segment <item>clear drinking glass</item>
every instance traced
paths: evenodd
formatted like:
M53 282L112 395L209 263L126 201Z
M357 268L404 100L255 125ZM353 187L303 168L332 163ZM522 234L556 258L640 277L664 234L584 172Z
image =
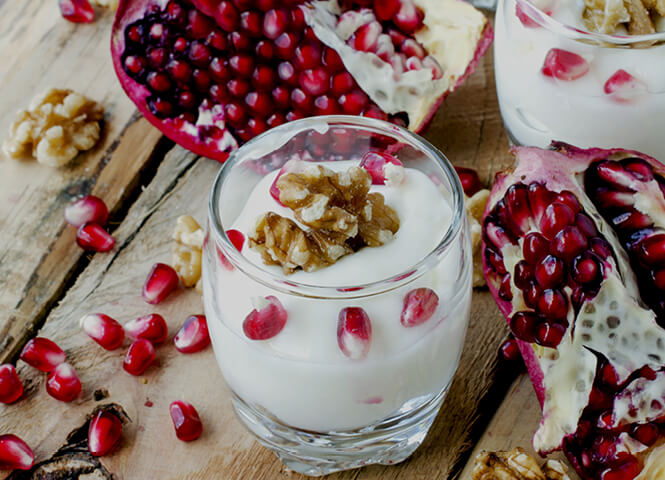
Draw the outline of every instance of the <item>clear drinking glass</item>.
M500 0L497 8L494 45L496 85L502 117L510 138L516 144L546 147L554 140L567 142L584 148L597 147L609 148L618 147L636 149L661 159L665 158L665 144L661 133L665 120L665 33L637 36L606 35L586 32L552 18L526 0ZM588 62L589 71L578 79L564 80L546 76L541 72L547 53L554 48L578 54ZM626 88L617 93L605 93L606 83L621 69L635 78L634 88ZM562 0L540 0L548 3L550 9L561 8Z
M439 409L459 361L470 311L472 264L468 227L461 185L450 163L440 152L422 138L392 124L359 117L331 116L305 119L278 127L248 142L230 156L215 180L210 198L208 231L203 260L203 298L215 355L230 391L237 416L262 444L274 451L289 468L308 475L320 475L374 463L391 464L404 460L421 444ZM415 264L388 277L364 284L351 277L342 285L298 284L278 268L250 262L246 257L247 241L239 252L225 233L235 222L256 184L295 155L308 157L310 161L358 159L369 150L387 148L408 167L425 173L450 208L450 224L441 228L446 234L432 242L436 247ZM337 342L338 311L349 306L362 307L372 320L372 343L368 356L360 361L342 355ZM275 296L289 313L285 329L271 340L249 340L243 332L242 322L253 308L252 298ZM405 328L399 321L405 295L416 288L431 288L440 299L434 315L421 325Z

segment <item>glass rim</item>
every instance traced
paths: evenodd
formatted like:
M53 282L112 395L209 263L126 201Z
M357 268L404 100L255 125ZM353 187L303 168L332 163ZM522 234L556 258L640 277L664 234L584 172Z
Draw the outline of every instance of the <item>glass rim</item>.
M235 268L267 287L283 293L313 298L363 298L396 289L417 279L436 265L439 261L438 257L448 250L460 231L466 218L463 188L452 164L443 153L422 137L402 127L376 119L364 117L344 115L327 115L301 119L287 123L262 133L232 152L217 174L212 186L208 205L209 231L221 247L223 253ZM345 128L364 129L377 134L390 136L423 152L440 167L451 186L453 216L450 223L437 245L415 264L392 276L363 284L349 284L324 286L292 281L287 276L276 274L250 261L235 248L225 232L219 209L222 189L234 166L247 158L253 152L260 154L263 150L257 147L274 137L290 138L304 131L317 129L337 128ZM268 153L277 149L276 143L272 143Z
M571 26L551 17L535 5L528 0L515 0L516 4L526 7L526 14L533 20L543 27L553 32L561 35L571 40L587 44L591 43L597 46L606 48L623 47L634 47L642 49L655 48L663 45L658 42L665 42L665 32L657 32L652 34L632 35L625 35L607 34L587 31Z

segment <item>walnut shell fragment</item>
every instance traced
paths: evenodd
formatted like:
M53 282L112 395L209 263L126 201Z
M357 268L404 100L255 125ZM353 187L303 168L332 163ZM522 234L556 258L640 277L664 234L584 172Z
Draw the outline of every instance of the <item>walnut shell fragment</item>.
M41 163L55 167L64 165L74 159L79 152L93 148L100 137L100 123L105 112L101 105L72 90L51 88L33 99L27 110L20 111L11 126L9 136L3 143L3 151L11 157L18 158L31 155Z
M565 467L559 462L555 460L548 460L541 468L536 460L520 447L516 447L509 451L499 451L495 452L483 451L476 457L474 469L472 475L472 480L570 480Z
M287 275L299 268L309 272L330 265L343 256L354 252L365 246L374 247L382 245L391 240L400 223L396 212L385 204L383 195L375 192L369 193L371 178L367 171L359 167L352 167L345 171L335 172L320 165L310 165L297 172L286 173L279 178L277 185L280 191L280 201L294 212L294 219L310 229L306 230L297 223L272 212L267 213L260 218L249 238L250 247L260 252L264 262L269 265L280 265Z

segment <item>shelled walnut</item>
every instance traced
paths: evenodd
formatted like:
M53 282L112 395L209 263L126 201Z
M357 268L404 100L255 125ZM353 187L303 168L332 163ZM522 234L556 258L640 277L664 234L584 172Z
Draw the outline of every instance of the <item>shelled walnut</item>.
M312 271L335 263L339 258L366 246L373 247L382 245L391 239L399 227L399 219L395 211L385 204L383 196L377 192L369 193L371 178L367 171L359 167L352 167L345 171L335 172L320 165L311 165L298 172L284 173L277 182L281 203L293 210L296 220L310 229L306 230L295 222L270 211L259 219L250 237L250 247L260 252L265 263L271 265L280 265L287 274L300 268L306 271Z
M16 158L31 155L41 163L51 166L62 166L71 161L80 151L89 150L96 144L100 136L100 123L103 118L104 110L102 106L80 94L68 89L58 89L52 88L33 99L27 110L20 111L11 126L9 136L3 144L3 149L8 156Z
M652 34L656 31L654 23L654 18L665 16L665 0L584 0L585 8L583 12L583 20L588 29L595 32L610 34L622 33L622 29L632 35Z
M176 243L174 243L172 265L185 287L195 287L200 290L202 251L204 239L204 232L194 218L188 215L178 217L174 232L172 236Z
M486 285L482 269L482 255L481 251L482 235L481 223L486 204L489 197L490 191L486 189L477 191L472 197L465 197L465 206L469 221L471 239L473 262L473 287L481 287Z
M549 460L541 467L536 460L520 447L516 447L509 451L499 451L495 452L483 451L476 457L472 476L472 480L570 480L565 467L559 462L555 460Z

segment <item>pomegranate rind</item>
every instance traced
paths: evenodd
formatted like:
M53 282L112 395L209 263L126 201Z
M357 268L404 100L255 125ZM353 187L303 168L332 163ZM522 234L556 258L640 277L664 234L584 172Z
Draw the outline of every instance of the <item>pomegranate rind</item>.
M222 162L226 160L231 152L242 142L234 137L229 130L224 129L223 122L210 124L222 132L216 140L200 134L199 129L190 123L184 123L176 118L159 118L149 110L146 99L152 94L148 88L129 77L122 66L122 55L125 49L125 27L144 16L147 2L136 0L120 0L112 29L111 44L111 54L114 69L123 89L144 117L170 139L196 154ZM416 119L410 122L409 129L418 133L428 126L437 110L446 97L460 85L474 72L480 60L491 44L493 37L493 29L483 16L482 28L477 39L474 37L475 44L473 54L460 75L452 80L445 90L431 98L427 96L423 106L415 115ZM162 7L167 4L167 0L156 0L148 3ZM455 0L466 7L474 9L461 0ZM205 13L205 9L197 2L193 2ZM216 119L224 115L212 114ZM463 16L463 23L469 21ZM415 3L420 6L422 0Z

